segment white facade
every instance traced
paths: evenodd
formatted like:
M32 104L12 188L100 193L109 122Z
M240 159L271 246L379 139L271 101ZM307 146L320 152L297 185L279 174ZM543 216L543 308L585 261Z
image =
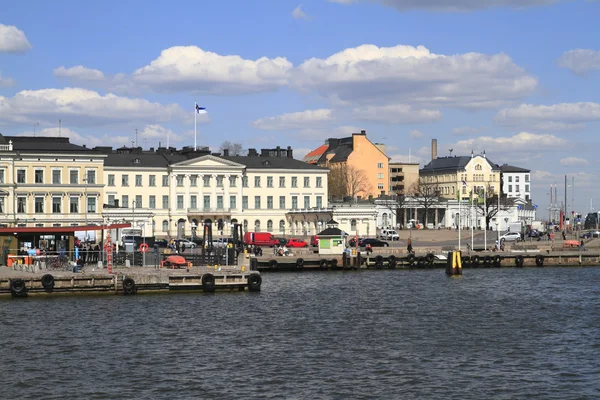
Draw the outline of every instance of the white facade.
M510 198L519 198L525 201L531 201L531 191L530 172L514 172L510 171L506 172L503 171L502 176L502 185L503 193L507 195Z

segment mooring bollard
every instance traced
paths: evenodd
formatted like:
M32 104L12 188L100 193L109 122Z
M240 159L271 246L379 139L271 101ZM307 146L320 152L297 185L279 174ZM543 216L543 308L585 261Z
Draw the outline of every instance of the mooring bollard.
M446 274L450 276L462 275L462 260L460 251L450 251L447 257Z

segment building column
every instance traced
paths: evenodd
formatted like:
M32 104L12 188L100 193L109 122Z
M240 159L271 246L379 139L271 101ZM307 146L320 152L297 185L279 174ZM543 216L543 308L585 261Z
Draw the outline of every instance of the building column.
M434 213L434 228L437 228L438 226L438 220L439 218L438 213L438 209L436 206Z
M210 188L211 186L211 191L210 195L211 197L210 201L212 210L217 208L216 195L217 197L217 185L216 180L217 176L218 175L214 174L212 175L211 176L211 183ZM219 219L217 218L213 218L213 220Z
M223 208L225 209L229 209L230 207L230 199L229 201L230 193L230 175L224 175L223 180L223 189L224 187L223 196Z
M243 188L243 184L242 180L243 178L243 174L238 174L236 180L236 185L240 185L238 187L236 203L236 209L240 212L242 212L242 202Z

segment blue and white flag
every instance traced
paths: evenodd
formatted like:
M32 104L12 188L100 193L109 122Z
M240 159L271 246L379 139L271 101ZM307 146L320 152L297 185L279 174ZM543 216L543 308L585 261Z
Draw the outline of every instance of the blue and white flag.
M200 114L207 113L206 108L202 107L200 107L197 103L195 106L196 112Z
M462 184L463 186L467 186L467 182L464 180L462 180Z

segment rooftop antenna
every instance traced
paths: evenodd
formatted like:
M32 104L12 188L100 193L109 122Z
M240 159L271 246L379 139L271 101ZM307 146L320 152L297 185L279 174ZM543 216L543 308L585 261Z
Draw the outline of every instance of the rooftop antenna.
M136 133L135 140L135 147L139 146L138 145L138 130L136 127L135 132Z
M453 148L451 148L449 149L450 157L452 157Z
M134 141L132 140L130 140L132 148L133 148L134 144Z
M59 130L58 134L59 132L59 137L61 137L61 119L59 119Z

